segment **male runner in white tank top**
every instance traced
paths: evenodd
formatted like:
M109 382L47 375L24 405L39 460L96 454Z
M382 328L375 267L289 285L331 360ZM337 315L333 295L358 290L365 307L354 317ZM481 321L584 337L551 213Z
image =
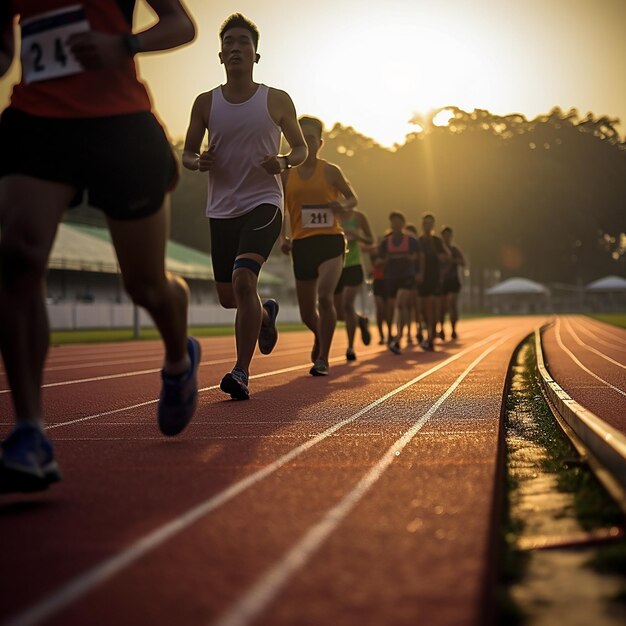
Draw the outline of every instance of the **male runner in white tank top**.
M234 399L249 399L248 382L249 368L257 340L262 353L269 354L277 342L276 319L279 304L274 300L267 300L262 307L257 290L258 275L281 231L283 202L283 190L279 173L303 162L307 155L307 147L300 128L293 103L287 93L253 82L253 68L260 58L257 52L259 33L257 27L241 14L234 14L227 19L220 29L221 50L219 57L226 70L227 83L198 96L194 102L183 155L183 166L194 171L209 172L207 216L210 220L212 261L219 301L224 308L237 308L235 325L237 354L235 368L223 377L220 388ZM278 156L281 131L293 151L286 155ZM209 149L200 153L202 142L207 131Z

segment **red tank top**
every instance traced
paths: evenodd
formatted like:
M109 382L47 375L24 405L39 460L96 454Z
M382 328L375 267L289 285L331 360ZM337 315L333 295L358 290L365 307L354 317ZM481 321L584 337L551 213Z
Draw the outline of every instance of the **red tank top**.
M109 69L85 71L80 67L63 43L70 34L89 30L120 34L130 32L134 0L10 0L14 16L18 14L22 37L22 79L13 89L10 106L33 115L58 118L76 118L99 117L146 111L151 109L150 97L144 85L138 80L134 60L130 58L120 66Z
M387 239L387 252L389 256L400 255L405 255L410 252L409 239L409 235L403 233L401 241L396 245L393 240L393 235L390 235Z

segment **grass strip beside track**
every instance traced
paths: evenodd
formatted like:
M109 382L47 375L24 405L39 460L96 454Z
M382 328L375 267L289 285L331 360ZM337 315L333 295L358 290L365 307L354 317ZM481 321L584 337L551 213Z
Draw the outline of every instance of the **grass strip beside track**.
M620 327L626 328L626 313L617 313L615 314L597 314L589 315L590 318Z
M546 522L551 516L555 519L574 518L583 530L590 533L603 528L620 526L625 522L620 508L612 499L562 431L544 398L540 384L533 339L525 343L514 366L514 376L507 403L505 426L506 434L506 489L501 535L504 547L501 553L500 581L498 586L499 614L498 624L512 626L525 623L527 617L511 593L512 588L526 584L532 552L520 549L519 542L529 531L531 535L537 524L535 516L540 512L536 506L528 519L520 514L520 499L528 496L537 476L553 477L557 492L571 495L571 505L559 511L550 506L547 488L543 482L544 530L550 527ZM589 566L598 571L617 575L625 571L626 541L622 539L615 544L604 546L588 545L570 549L586 550L589 554ZM613 600L623 601L626 596L626 581L623 588ZM541 450L543 454L536 456L534 450Z

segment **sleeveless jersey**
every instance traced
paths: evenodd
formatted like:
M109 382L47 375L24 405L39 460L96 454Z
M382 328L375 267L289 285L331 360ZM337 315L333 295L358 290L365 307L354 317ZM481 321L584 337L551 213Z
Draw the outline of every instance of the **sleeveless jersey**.
M356 240L349 240L346 236L347 242L347 250L344 262L344 267L346 268L361 265L361 254L359 242ZM351 230L358 231L359 229L359 222L356 215L352 214L350 217L341 221L342 228L346 228Z
M291 169L288 174L285 198L285 203L289 214L292 234L292 239L302 239L316 235L342 235L343 231L336 216L328 206L329 202L337 199L339 195L338 191L329 185L326 178L325 171L327 164L325 160L318 159L312 176L308 179L303 179L297 168Z
M224 219L242 216L263 204L270 204L283 209L283 190L280 175L270 176L260 165L268 155L278 155L281 132L280 128L272 119L268 109L269 88L261 83L253 96L243 103L235 104L229 102L224 98L221 87L213 88L209 125L210 145L215 147L215 164L208 177L208 198L206 214L209 218Z
M381 245L381 252L387 260L385 271L385 278L400 278L412 276L416 273L416 266L414 262L406 258L406 256L415 252L418 250L418 243L416 238L406 233L402 233L396 241L393 234L388 235Z
M85 71L72 55L65 42L71 34L95 31L119 35L131 32L135 0L2 0L10 2L13 15L18 15L22 40L21 52L22 80L12 89L11 106L32 115L56 118L89 118L150 111L151 103L147 90L137 77L134 60L130 57L119 67Z

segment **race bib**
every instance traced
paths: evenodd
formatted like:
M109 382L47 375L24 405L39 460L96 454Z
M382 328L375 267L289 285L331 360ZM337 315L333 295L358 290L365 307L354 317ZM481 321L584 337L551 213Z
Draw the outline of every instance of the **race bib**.
M67 39L74 34L88 32L90 27L83 5L73 5L62 9L36 15L21 22L21 57L23 80L25 84L67 76L83 72L83 68L73 56L66 44Z
M312 205L302 205L302 224L303 228L313 228L317 229L324 228L332 228L335 223L335 217L333 211L329 209L327 204Z

